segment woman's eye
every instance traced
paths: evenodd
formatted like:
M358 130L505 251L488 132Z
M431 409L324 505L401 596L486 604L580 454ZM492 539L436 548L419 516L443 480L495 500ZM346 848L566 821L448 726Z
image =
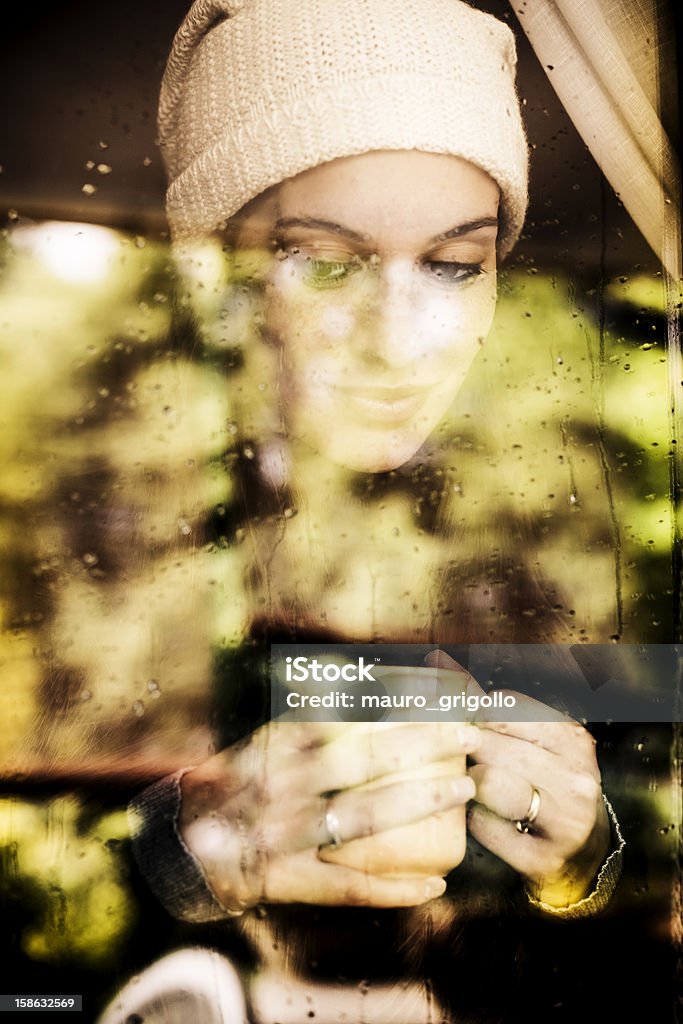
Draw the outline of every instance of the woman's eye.
M485 272L482 265L477 263L466 263L451 261L426 261L421 265L430 275L445 284L461 284L474 279Z
M318 288L330 288L337 287L343 284L355 273L360 269L362 263L358 260L329 260L313 258L308 258L307 263L306 281L312 286Z

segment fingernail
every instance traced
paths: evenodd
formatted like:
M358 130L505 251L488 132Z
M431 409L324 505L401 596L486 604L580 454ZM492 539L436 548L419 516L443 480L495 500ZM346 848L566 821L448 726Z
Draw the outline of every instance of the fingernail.
M426 879L424 890L426 899L431 899L435 898L443 894L446 889L446 883L444 879L440 877Z
M453 778L451 785L453 794L460 799L467 801L473 798L476 792L476 787L474 782L470 776L464 776Z

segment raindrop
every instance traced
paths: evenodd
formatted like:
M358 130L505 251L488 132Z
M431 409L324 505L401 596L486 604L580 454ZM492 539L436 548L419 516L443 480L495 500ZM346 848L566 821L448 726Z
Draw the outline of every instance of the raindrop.
M98 557L95 553L87 552L82 557L83 563L87 566L94 566L98 564Z
M574 493L570 493L568 500L570 505L574 505L577 503L578 499L576 494Z
M159 684L156 679L152 678L147 681L147 689L151 696L156 699L160 697L161 693Z
M145 711L143 702L140 700L138 700L133 703L132 708L133 713L138 717L142 717Z
M184 519L182 518L178 520L178 527L182 535L186 536L191 534L192 530L191 525Z
M93 195L97 191L97 187L89 183L85 183L82 187L81 191L86 195Z
M103 163L99 163L96 168L98 172L102 175L107 175L112 172L112 168L110 165Z

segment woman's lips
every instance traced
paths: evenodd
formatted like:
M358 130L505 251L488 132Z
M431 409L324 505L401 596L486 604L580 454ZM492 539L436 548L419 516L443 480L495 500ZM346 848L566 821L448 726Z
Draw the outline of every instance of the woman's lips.
M430 389L410 387L341 387L337 385L335 389L351 406L364 420L385 424L397 424L413 417L423 404Z

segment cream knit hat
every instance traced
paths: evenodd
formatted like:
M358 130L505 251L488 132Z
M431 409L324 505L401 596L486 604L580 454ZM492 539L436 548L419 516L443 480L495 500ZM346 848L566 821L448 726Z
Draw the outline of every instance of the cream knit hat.
M182 241L210 232L267 188L331 159L377 150L419 150L457 155L483 168L500 186L502 218L499 247L505 255L520 234L527 203L527 150L514 83L516 57L513 33L497 19L456 0L196 0L175 38L162 85L159 113L160 141L168 173L167 211L173 236Z

